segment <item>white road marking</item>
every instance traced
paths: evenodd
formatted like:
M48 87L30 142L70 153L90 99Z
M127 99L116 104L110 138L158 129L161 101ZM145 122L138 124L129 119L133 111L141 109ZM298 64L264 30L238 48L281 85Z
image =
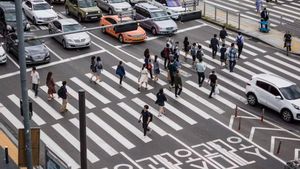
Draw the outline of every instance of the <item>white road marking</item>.
M253 45L252 45L249 43L244 42L244 46L246 46L253 49L262 53L266 53L266 51ZM235 42L236 39L234 37L230 36L226 37L229 39L230 39Z
M208 55L204 56L205 58L211 60L211 61L217 63L215 64L219 64L219 60L215 59L214 59L210 56L206 56ZM212 52L212 49L206 46L201 44L202 48L210 53ZM241 59L246 59L249 57L247 57L242 54L240 56ZM204 42L207 44L210 44L210 41L208 40ZM232 44L227 41L227 44L230 45Z
M244 64L249 66L260 71L261 72L269 74L275 74L271 72L256 65L250 62L246 61L245 63L244 61Z
M111 156L113 156L117 154L118 154L118 152L106 142L90 129L87 127L86 126L87 135L90 139L94 141L94 143L98 145L100 147ZM75 126L79 129L79 120L77 118L73 118L73 119L68 120Z
M256 73L253 72L239 65L235 65L235 68L240 70L252 76L256 74Z
M175 130L178 131L184 128L182 128L182 127L170 119L166 116L161 116L163 117L157 118L159 119L163 122L168 125ZM132 101L142 108L145 107L143 106L147 104L147 103L138 98L133 98ZM159 113L158 111L153 108L154 107L149 106L149 112L150 112L155 116L157 117Z
M280 57L289 61L297 64L300 65L300 61L295 59L293 59L289 57L288 57L285 55L278 52L275 52L274 54Z
M102 95L94 89L86 84L76 77L72 77L74 78L70 78L71 80L72 81L85 90L92 95L97 99L104 104L107 104L111 102L111 101Z
M108 115L114 119L120 124L133 134L144 142L147 143L153 140L146 135L145 139L144 137L143 139L144 135L142 131L138 129L122 117L116 113L116 112L111 109L107 107L108 108L105 108L101 109Z
M197 122L188 116L184 113L180 111L168 103L165 103L165 108L169 110L169 112L173 113L174 114L178 117L185 121L191 125L193 125L197 123ZM145 95L154 101L156 101L156 97L153 93L149 93L147 94Z
M118 104L119 108L120 107L128 113L135 117L137 119L139 119L141 115L141 114L123 102L119 103ZM151 122L149 125L150 129L151 128L157 133L161 136L163 136L167 135L167 132L162 129L156 125L154 124L156 123Z
M20 69L20 67L17 62L13 60L9 54L7 54L7 58L19 69ZM19 71L18 70L18 72L19 72Z
M202 62L206 64L207 68L212 69L210 70L215 69L215 67L211 65L206 62ZM192 59L192 57L189 53L187 56L187 58ZM180 55L184 55L184 52L182 51L180 51ZM193 66L188 66L191 67ZM209 57L208 55L207 57Z
M264 57L269 59L275 62L287 67L288 68L294 69L296 71L300 72L300 68L296 66L290 64L281 60L277 59L274 57L269 55L265 55Z
M260 19L258 18L254 18L250 16L243 14L241 14L241 18L242 17L258 22L260 22ZM270 26L273 27L277 27L278 25L271 23L270 22Z
M275 128L260 127L251 127L250 135L249 136L249 140L253 141L254 136L255 132L256 129L261 130L265 130L280 131L285 131L283 129Z
M300 14L299 12L296 12L290 9L283 8L278 6L274 6L274 8L284 11L288 13L290 13L294 15L298 15L299 16ZM300 19L300 18L297 18L299 19ZM297 9L297 8L296 7L296 9ZM295 10L295 9L294 8L294 10ZM299 9L298 8L298 10L299 10Z
M244 52L252 56L256 56L258 54L256 53L251 51L244 48L243 47L243 52ZM225 41L225 44L229 46L232 44L228 41ZM246 46L246 45L245 44L245 46Z
M56 124L52 125L52 129L53 127L57 132L58 133L67 141L76 149L79 151L80 151L80 143L77 138L76 138L67 130L62 126L59 124ZM92 163L94 163L100 160L99 158L88 149L87 150L87 159Z
M59 55L46 45L45 46L46 48L60 60L63 60L63 58L59 56Z
M0 103L0 112L13 126L17 129L19 129L24 128L23 123L22 123L7 109L4 105Z
M46 122L37 114L33 111L32 114L32 120L39 126L46 124ZM20 99L14 94L7 96L19 109L20 107Z
M135 160L131 159L128 155L123 152L120 152L121 156L122 155L129 161L139 169L143 169Z
M28 90L28 96L41 107L50 115L55 119L57 120L63 118L63 116L55 110L43 100L38 96L38 97L33 96L36 95L30 90Z
M286 12L281 12L275 9L269 8L268 9L269 11L275 13L279 14L283 16L289 17L294 19L298 19L299 21L300 18L296 16L287 14Z
M220 80L230 85L239 90L243 92L245 92L245 87L243 87L231 80L227 78L226 78L223 76L219 74L216 74L218 78L218 80Z
M90 113L86 115L96 124L104 130L114 138L125 147L128 149L131 149L135 147L135 145L128 140L117 131L114 129L109 125L93 113Z
M276 139L283 140L298 141L300 141L300 139L296 138L283 137L273 136L271 138L270 152L273 154L276 153L274 151L275 147L275 143Z
M227 74L232 76L246 83L250 80L234 72L231 72L227 69L222 69L223 72L227 73Z
M229 7L218 4L220 3L216 3L209 1L205 0L205 3L212 4L210 5L216 6L222 9L226 9L235 13L238 13L239 11L240 10L233 9Z

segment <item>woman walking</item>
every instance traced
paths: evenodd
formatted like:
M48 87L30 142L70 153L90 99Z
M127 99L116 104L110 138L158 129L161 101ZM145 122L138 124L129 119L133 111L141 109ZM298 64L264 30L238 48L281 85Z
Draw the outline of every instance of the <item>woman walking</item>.
M223 62L225 67L227 66L226 61L227 58L226 55L227 48L226 50L225 44L222 44L222 46L220 50L220 58L221 66L223 66Z
M122 64L122 61L120 61L118 66L116 70L116 74L119 75L120 79L119 85L120 84L122 87L122 82L123 78L125 75L125 70Z
M189 41L188 42L188 37L185 37L183 42L185 55L184 56L185 62L187 60L187 56L189 52L190 48Z
M91 57L90 70L92 75L89 80L90 80L91 83L93 78L94 77L96 76L96 63L95 58L97 57L93 56Z
M163 89L162 87L156 95L157 99L155 103L159 105L159 112L158 117L161 117L163 113L164 116L166 112L166 111L164 107L165 105L165 101L167 101L167 99L163 91Z
M154 80L157 81L158 79L158 75L160 74L160 70L158 61L157 60L158 56L156 54L154 60L153 64L154 76Z
M192 63L193 67L195 67L195 63L196 59L197 48L196 43L193 43L191 47L190 53L192 57Z
M138 80L139 84L138 90L140 90L143 84L144 82L145 84L145 88L147 91L148 77L148 70L145 68L146 66L144 63L140 72L140 76Z
M98 56L96 60L96 80L93 82L96 83L97 81L101 82L102 81L101 78L101 71L103 70L103 66L100 56Z
M56 93L54 80L53 80L52 76L52 72L48 72L46 80L46 84L48 88L48 93L47 91L48 95L48 100L50 100L54 99L54 93Z

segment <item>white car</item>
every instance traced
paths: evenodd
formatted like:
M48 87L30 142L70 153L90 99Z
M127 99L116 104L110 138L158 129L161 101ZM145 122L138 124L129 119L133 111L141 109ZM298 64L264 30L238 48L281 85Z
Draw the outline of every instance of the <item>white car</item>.
M248 104L254 106L258 103L270 108L280 113L283 120L287 122L291 122L292 120L296 120L300 121L300 88L294 83L273 74L259 74L252 76L252 79L247 83L245 92L248 100Z
M0 64L3 64L7 62L7 55L3 47L3 43L0 43Z
M27 0L22 3L22 7L26 16L32 20L33 24L47 24L52 21L58 19L58 15L57 14L47 2L43 0Z
M181 6L183 5L182 4L180 0L151 0L150 3L151 1L154 5L159 7L160 8L164 9L167 13L168 15L172 15L171 18L176 20L180 19L180 14L184 12L185 12L185 8Z
M109 15L116 14L123 12L132 12L133 9L129 3L125 0L97 0L98 7L102 9L103 10L107 11Z

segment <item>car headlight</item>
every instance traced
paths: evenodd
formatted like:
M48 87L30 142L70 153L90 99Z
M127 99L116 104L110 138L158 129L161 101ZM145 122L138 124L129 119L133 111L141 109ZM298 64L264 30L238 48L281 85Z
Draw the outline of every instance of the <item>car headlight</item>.
M85 15L88 15L88 12L85 12Z
M300 110L300 107L298 105L292 104L295 109Z
M70 43L74 42L73 39L67 39L67 42L72 42Z
M99 14L102 12L99 10L98 13Z
M115 8L115 11L122 11L122 8Z
M7 30L11 31L12 30L12 26L8 25L6 27Z

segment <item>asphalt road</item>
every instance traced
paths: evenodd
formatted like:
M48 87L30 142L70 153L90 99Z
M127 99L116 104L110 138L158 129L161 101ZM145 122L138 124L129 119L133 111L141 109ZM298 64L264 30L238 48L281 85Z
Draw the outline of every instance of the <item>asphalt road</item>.
M45 43L51 51L51 64L37 66L41 77L41 85L38 98L32 97L34 113L32 125L41 128L41 141L74 168L78 167L80 160L79 152L78 105L77 90L86 89L86 95L88 155L88 163L90 168L138 168L206 168L245 168L249 169L266 168L283 168L284 161L299 158L300 132L299 122L288 124L282 121L279 115L272 110L266 109L264 123L260 121L261 107L251 107L245 103L244 88L248 79L254 74L264 72L271 72L299 84L299 62L297 57L285 57L275 49L247 38L244 52L242 57L239 61L234 73L230 73L219 65L219 59L212 60L207 41L220 29L197 20L184 23L178 23L179 31L172 37L182 45L183 38L188 35L190 42L200 42L203 46L205 54L204 60L208 65L207 77L213 68L218 74L220 90L220 95L208 100L209 85L205 82L202 88L197 87L197 78L195 71L191 69L191 59L183 63L181 71L184 82L182 95L176 99L173 92L168 90L165 70L157 83L150 80L148 90L137 91L137 80L140 68L143 62L143 52L145 48L149 48L151 54L159 54L165 44L167 38L163 36L154 37L148 32L148 38L145 43L137 44L126 44L122 45L115 39L98 31L89 32L93 42L90 48L74 50L66 50L53 39L46 39ZM19 113L18 103L20 96L19 75L17 62L12 56L6 65L1 65L0 70L0 117L13 131L17 132L17 128L22 128L22 118ZM144 104L149 104L151 112L156 116L158 107L154 103L155 94L163 86L168 99L166 116L159 118L154 118L153 132L144 140L141 135L142 129L137 120ZM69 112L65 114L59 114L60 99L48 102L45 90L45 83L47 71L52 71L56 82L67 80L69 89ZM101 56L104 64L103 81L98 84L90 84L88 79L90 55ZM119 60L124 60L127 76L121 89L118 84L115 68ZM48 31L43 27L36 27L35 34L44 34ZM56 5L55 10L60 13L60 17L65 17L62 6ZM87 27L93 27L99 24L95 22L82 24ZM234 118L234 110L236 106L240 107L238 111L238 118ZM237 35L230 33L229 42ZM277 155L278 145L281 140L281 148ZM275 59L282 60L278 64ZM30 90L29 96L33 96ZM30 70L28 68L28 79Z

